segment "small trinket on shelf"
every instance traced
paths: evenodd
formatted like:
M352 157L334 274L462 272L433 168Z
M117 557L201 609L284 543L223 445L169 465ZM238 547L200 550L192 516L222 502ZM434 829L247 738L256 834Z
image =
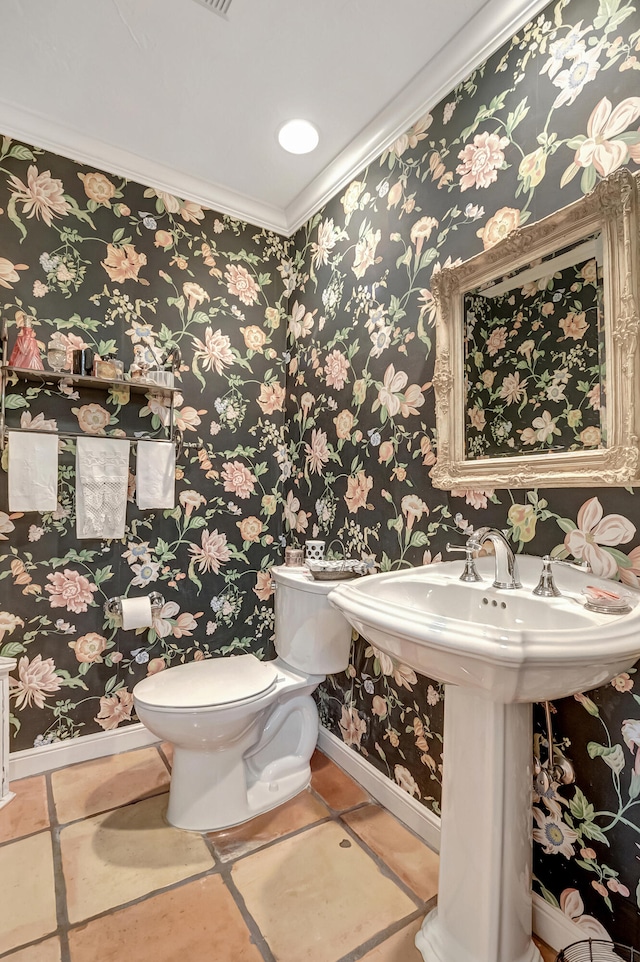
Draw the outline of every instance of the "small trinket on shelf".
M93 369L93 352L87 348L72 351L72 373L83 376L91 376Z
M144 346L141 344L134 345L134 360L130 367L129 373L132 380L146 380L150 365L147 360Z
M117 359L112 355L107 355L103 358L95 356L94 361L93 372L94 376L102 379L113 380L122 379L124 370L123 362Z
M19 329L16 341L9 360L9 365L21 369L39 370L43 371L44 367L38 343L33 328L28 325L24 325Z
M150 365L143 378L162 387L173 388L175 384L175 372L179 369L181 362L181 352L177 345L168 350L163 356L158 359L156 350L150 348L150 352L153 356L155 360L154 364ZM145 359L148 359L148 354L145 354Z
M174 388L174 375L172 371L168 371L155 369L148 369L144 379L163 387Z
M59 333L54 331L49 341L47 349L47 362L50 368L55 372L60 372L69 368L67 360L67 348Z

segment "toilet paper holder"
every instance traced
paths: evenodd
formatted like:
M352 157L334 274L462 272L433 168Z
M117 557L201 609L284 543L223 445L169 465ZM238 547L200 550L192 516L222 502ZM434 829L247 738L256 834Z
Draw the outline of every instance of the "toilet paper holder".
M104 604L104 612L107 617L115 621L122 621L122 596L109 598ZM165 604L165 598L158 592L152 592L148 595L150 601L152 613L158 614Z

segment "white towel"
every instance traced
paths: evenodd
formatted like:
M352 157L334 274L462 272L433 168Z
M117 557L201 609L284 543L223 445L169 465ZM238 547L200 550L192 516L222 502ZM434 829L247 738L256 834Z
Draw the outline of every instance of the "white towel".
M10 431L8 450L8 489L9 511L24 512L32 511L47 512L55 511L57 503L58 467L58 434Z
M156 508L171 509L175 507L175 447L172 442L158 441L137 441L136 498L137 504L140 509L149 509Z
M95 538L100 539L121 539L124 535L126 512L129 456L129 442L125 440L90 437L77 438L76 469L76 534L79 539Z

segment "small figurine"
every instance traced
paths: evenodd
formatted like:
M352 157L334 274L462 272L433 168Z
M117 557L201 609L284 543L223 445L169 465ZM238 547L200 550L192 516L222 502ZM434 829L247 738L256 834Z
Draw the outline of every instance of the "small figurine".
M138 380L144 380L146 377L151 365L149 363L146 356L147 352L143 344L136 344L134 347L134 358L129 371L131 379Z
M21 369L27 369L44 371L44 367L40 351L33 328L30 325L26 324L19 329L16 341L9 360L9 366Z

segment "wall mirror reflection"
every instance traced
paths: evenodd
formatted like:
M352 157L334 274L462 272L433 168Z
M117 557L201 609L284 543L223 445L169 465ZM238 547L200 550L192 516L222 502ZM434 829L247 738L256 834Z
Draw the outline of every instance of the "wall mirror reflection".
M640 181L627 171L618 171L584 198L540 221L516 231L497 245L432 279L438 309L435 377L438 461L431 474L435 487L482 487L574 486L595 483L626 485L639 479L637 418L640 411L638 377L638 198Z
M468 459L511 456L517 453L544 453L606 447L605 386L605 363L603 309L602 237L598 234L480 289L464 293L464 374L466 386L465 429L465 454Z

